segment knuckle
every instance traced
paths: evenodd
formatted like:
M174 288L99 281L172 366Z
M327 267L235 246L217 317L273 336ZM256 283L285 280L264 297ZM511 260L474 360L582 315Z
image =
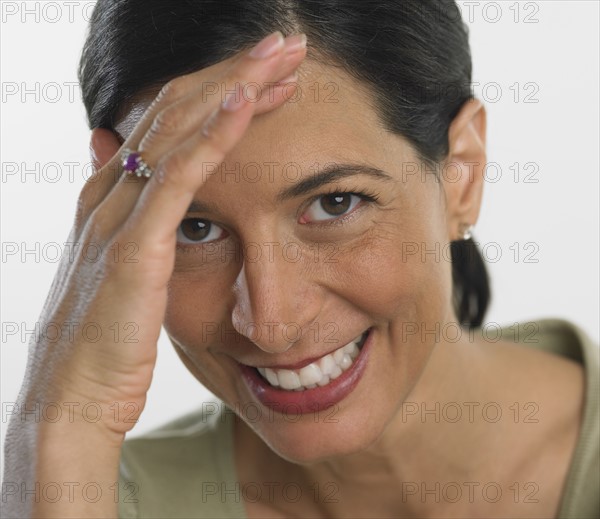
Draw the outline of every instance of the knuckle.
M91 213L84 224L80 237L81 241L89 245L98 246L103 242L107 233L107 227L109 224L108 220L102 210L100 206L97 206Z
M103 199L108 193L112 185L111 178L116 182L121 175L117 168L118 162L111 162L100 169L97 169L90 178L86 180L77 197L75 211L75 227L80 231L84 227L92 212L101 204Z
M218 121L220 113L220 109L215 109L206 119L202 125L201 133L204 138L209 140L213 137L213 133Z
M185 175L186 167L186 160L178 153L172 153L161 159L158 163L155 172L163 183L168 184L179 184Z
M163 85L156 99L157 102L166 103L172 102L180 98L184 95L185 86L187 82L185 76L181 76L167 82L167 83Z
M226 141L227 137L223 131L221 121L221 113L218 109L206 122L203 127L202 134L203 141L208 148L219 155L225 155L227 151Z
M182 116L184 115L179 108L171 106L160 111L154 118L150 131L155 134L166 135L171 135L179 130L182 124Z

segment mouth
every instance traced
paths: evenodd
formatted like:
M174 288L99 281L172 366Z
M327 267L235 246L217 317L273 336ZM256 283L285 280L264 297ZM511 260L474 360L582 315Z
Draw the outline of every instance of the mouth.
M373 343L374 328L369 328L349 343L317 359L311 359L310 363L292 369L275 367L257 367L240 364L242 378L253 397L266 407L278 412L293 415L316 412L332 407L352 392L357 385L365 371L371 347Z
M321 386L326 386L336 379L344 372L350 369L361 350L368 336L369 330L367 330L347 344L298 369L281 369L269 367L261 367L255 368L262 378L268 382L271 386L285 390L303 391Z

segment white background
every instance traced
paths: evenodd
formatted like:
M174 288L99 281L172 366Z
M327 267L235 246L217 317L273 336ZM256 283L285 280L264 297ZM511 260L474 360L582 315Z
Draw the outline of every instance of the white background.
M474 66L475 93L485 102L488 110L488 159L500 166L489 170L482 213L474 234L488 255L493 287L493 302L487 317L488 322L506 324L544 317L560 317L573 321L598 341L598 270L599 80L598 1L461 2L464 19L469 22ZM88 146L89 135L75 73L93 2L1 2L2 8L1 221L3 252L14 243L21 249L39 243L39 254L31 253L24 258L2 254L2 334L1 363L2 437L8 421L4 405L15 400L25 369L28 338L4 333L15 322L20 330L34 328L56 269L54 243L64 244L71 226L76 198L83 184L82 165L89 163ZM146 409L132 436L198 406L210 394L186 371L163 333L159 345L159 358ZM525 183L530 162L539 170ZM509 167L520 164L520 179ZM70 178L68 162L77 163ZM23 168L34 171L22 178Z

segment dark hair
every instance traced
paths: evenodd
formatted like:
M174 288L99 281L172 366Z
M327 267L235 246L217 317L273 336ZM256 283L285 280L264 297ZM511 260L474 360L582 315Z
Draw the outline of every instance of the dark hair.
M114 129L123 107L142 91L158 88L175 77L207 67L257 42L272 31L281 30L285 35L305 31L309 42L308 57L343 69L371 89L376 110L385 127L391 132L401 135L411 143L423 162L430 165L437 165L448 155L448 130L451 122L465 102L472 98L471 85L472 66L467 29L453 0L98 0L94 9L79 68L79 79L90 128L100 127ZM480 326L490 299L489 283L483 259L472 240L453 242L451 246L455 307L459 321L470 327Z

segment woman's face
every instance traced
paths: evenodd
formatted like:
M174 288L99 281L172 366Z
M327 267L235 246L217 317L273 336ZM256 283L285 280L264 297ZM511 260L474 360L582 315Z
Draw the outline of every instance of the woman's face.
M205 167L206 180L180 229L176 265L170 282L168 306L164 325L180 357L195 377L239 414L272 449L286 459L302 464L364 449L381 435L422 373L435 342L434 329L453 319L451 297L452 289L448 242L452 239L443 182L438 183L432 171L424 169L406 140L382 129L366 94L350 76L307 60L300 69L300 98L254 119L248 131L218 171L211 164ZM272 367L280 387L318 376L310 366L301 377L300 369L280 371L277 366L304 366L313 360L322 375L315 388L298 391L273 387L254 367ZM332 353L369 330L369 339L347 370L342 355ZM343 168L333 181L306 183L325 169ZM331 353L336 366L319 358Z

